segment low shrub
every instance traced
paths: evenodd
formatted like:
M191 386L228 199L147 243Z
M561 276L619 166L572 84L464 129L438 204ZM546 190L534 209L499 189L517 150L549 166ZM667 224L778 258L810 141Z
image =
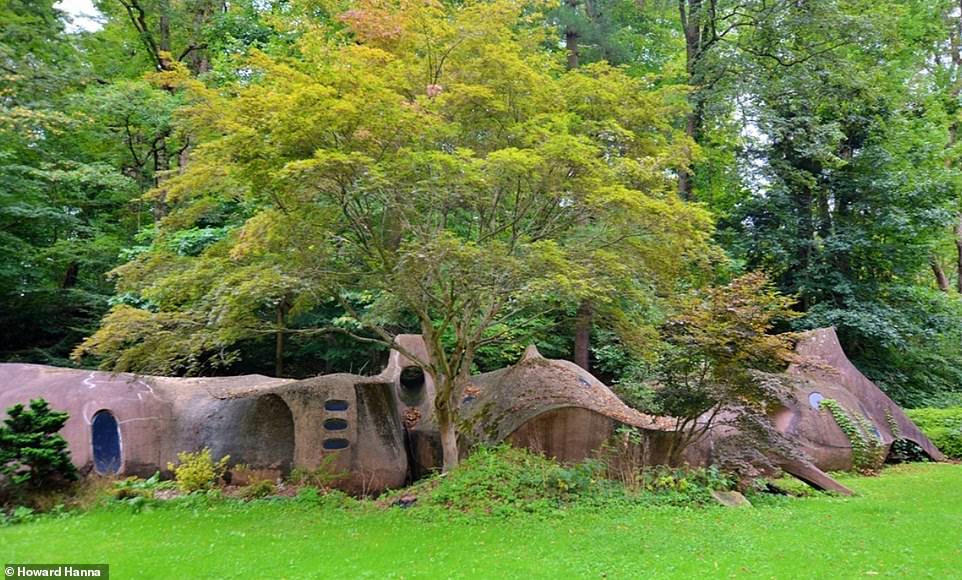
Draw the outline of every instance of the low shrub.
M254 481L238 490L238 497L249 500L263 498L275 494L277 489L273 481L266 479L263 479Z
M281 472L279 469L263 468L253 468L246 464L239 464L233 466L224 476L225 481L232 485L242 487L247 486L262 481L279 482Z
M347 508L359 506L363 502L358 500L344 492L339 490L327 489L320 489L310 486L299 488L294 500L298 503L321 508Z
M323 489L330 487L333 484L347 477L347 473L336 468L334 464L337 458L337 454L329 454L322 457L317 467L312 469L301 467L296 467L291 471L288 482L296 486L308 486Z
M923 408L906 410L906 414L933 443L948 457L955 459L962 459L962 407L942 408Z
M161 480L159 471L149 478L145 479L134 476L115 482L110 492L111 497L120 500L128 500L141 497L149 499L155 498L157 491L173 489L175 487L175 483L171 481Z
M168 469L175 473L175 478L178 489L185 493L211 490L226 471L230 456L228 455L215 462L208 447L196 453L182 452L178 454L178 465L168 464Z
M711 490L731 489L732 482L716 469L699 469L655 467L641 469L632 480L636 482L632 489L619 480L608 479L609 467L601 460L589 460L569 467L560 465L555 461L523 449L503 445L496 447L479 447L452 472L424 480L407 489L393 492L379 501L382 505L412 505L416 508L441 508L455 512L506 515L517 513L551 513L564 508L577 506L606 507L637 504L654 505L691 505L712 503Z
M0 525L14 525L31 521L40 515L32 508L25 506L18 506L5 513L0 510Z
M522 509L528 504L540 500L559 500L569 486L561 477L561 469L557 463L528 451L507 446L500 446L495 448L481 447L477 449L454 470L444 475L433 478L426 483L432 488L426 495L419 498L419 502L461 511L491 512L510 507Z

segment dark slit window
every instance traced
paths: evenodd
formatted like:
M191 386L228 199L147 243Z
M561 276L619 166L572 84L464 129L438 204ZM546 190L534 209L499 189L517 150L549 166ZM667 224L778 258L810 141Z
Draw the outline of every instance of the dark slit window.
M325 409L328 411L344 411L348 409L348 402L344 400L333 399L325 402Z
M111 412L104 410L95 414L91 425L92 435L94 467L96 472L102 474L111 474L119 472L122 462L122 453L118 423Z
M348 425L347 421L343 419L336 418L332 418L324 421L324 429L331 431L339 431L347 429Z
M344 449L348 447L349 443L347 439L339 438L333 438L331 439L325 439L323 443L323 448L329 450L335 450Z

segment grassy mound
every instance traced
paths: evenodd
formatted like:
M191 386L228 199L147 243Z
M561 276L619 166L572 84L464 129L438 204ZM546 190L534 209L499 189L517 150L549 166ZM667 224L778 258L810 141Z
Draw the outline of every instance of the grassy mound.
M638 475L637 485L630 487L607 478L607 469L603 462L591 460L568 467L526 450L504 445L496 447L477 449L455 469L447 474L433 476L406 489L393 492L380 500L383 505L410 505L420 509L441 509L457 512L501 515L546 512L579 505L600 507L629 504L664 505L694 505L711 503L711 490L730 488L730 482L715 470L700 470L653 468Z

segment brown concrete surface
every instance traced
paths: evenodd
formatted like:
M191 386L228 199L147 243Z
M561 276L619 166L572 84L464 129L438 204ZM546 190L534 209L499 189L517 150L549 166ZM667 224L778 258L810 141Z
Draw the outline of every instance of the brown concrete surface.
M852 468L851 444L828 411L816 409L812 401L813 395L835 400L851 415L857 414L867 419L878 432L887 453L896 438L889 423L897 425L900 438L917 443L933 460L944 461L944 456L904 413L901 408L855 367L844 353L833 328L824 328L809 332L799 342L796 349L802 360L788 368L788 374L802 379L803 383L795 394L798 403L782 411L778 422L781 429L797 438L816 464L824 470L843 470Z
M286 473L293 467L315 468L325 454L336 454L335 468L347 475L335 485L351 492L367 493L404 485L409 470L403 435L396 407L393 382L375 377L339 374L298 381L256 376L178 379L64 369L38 365L4 364L0 366L0 408L42 396L53 408L71 413L63 431L74 462L85 473L94 469L91 421L97 411L110 411L117 421L122 451L118 474L148 475L176 461L177 452L211 448L214 458L231 455L231 463ZM341 402L343 409L327 409L329 401Z

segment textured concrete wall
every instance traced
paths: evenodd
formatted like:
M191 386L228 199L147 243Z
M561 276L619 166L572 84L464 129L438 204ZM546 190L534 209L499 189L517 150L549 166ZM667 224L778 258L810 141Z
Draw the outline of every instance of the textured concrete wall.
M123 456L120 471L124 473L139 473L156 466L163 458L163 439L172 422L172 406L146 381L131 375L121 375L26 364L0 364L0 411L19 403L25 403L34 398L45 398L55 410L69 411L70 417L61 433L67 441L74 462L83 473L93 469L91 430L92 417L99 411L108 409L117 420Z
M93 468L91 421L96 412L108 409L117 420L122 454L118 474L149 475L175 461L178 452L210 448L215 459L230 454L232 464L246 464L253 468L276 470L280 476L295 466L315 468L327 454L336 455L335 467L349 475L336 485L353 492L371 493L402 485L408 477L408 462L395 397L395 384L391 380L342 374L297 381L272 379L260 376L226 377L203 379L175 379L61 369L37 365L0 364L0 406L4 408L42 396L53 408L71 413L63 432L75 464L85 472Z
M576 463L590 457L613 435L618 423L610 418L588 409L577 407L568 407L548 411L526 422L507 437L507 441L514 445L523 447L567 463Z

